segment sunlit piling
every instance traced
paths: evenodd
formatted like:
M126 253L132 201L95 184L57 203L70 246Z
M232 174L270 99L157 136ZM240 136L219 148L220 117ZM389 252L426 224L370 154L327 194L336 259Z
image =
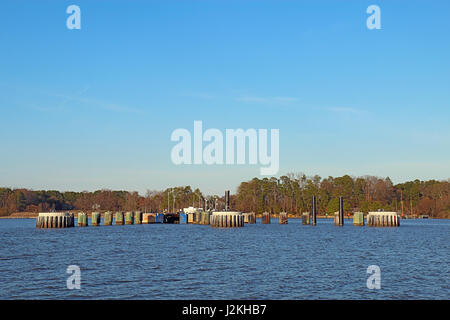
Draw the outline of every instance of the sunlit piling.
M115 219L114 224L117 225L124 225L124 216L123 212L119 211L115 213Z
M39 213L38 217L36 217L36 228L63 228L74 227L74 219L72 214L68 213L57 213L51 212L49 213Z
M200 224L205 225L209 225L210 223L210 213L206 211L206 212L204 211L200 213Z
M285 212L281 212L279 215L279 223L282 224L288 224L288 214Z
M367 216L367 226L382 227L396 227L400 226L400 218L397 212L369 212Z
M108 211L104 213L104 225L107 226L111 226L112 224L112 220L113 220L112 216L112 212Z
M244 223L253 224L257 223L256 222L256 214L253 212L249 213L243 213L244 221Z
M83 212L79 212L78 215L78 226L80 227L84 227L88 226L88 216L87 214Z
M140 211L135 211L134 218L135 216L135 224L142 224L142 212Z
M336 216L336 212L335 215L334 220L334 224L337 226L343 226L344 222L344 206L343 197L339 197L339 209Z
M264 212L262 215L261 223L264 224L270 224L271 222L271 217L269 212Z
M201 222L202 215L202 211L198 210L195 212L194 213L194 224L200 224Z
M361 212L355 212L353 215L353 224L356 226L364 226L364 214Z
M211 216L210 217L210 225L213 227L226 228L243 227L244 225L244 217L241 212L225 211L221 211L223 212L213 212Z
M308 212L304 212L302 215L302 224L305 225L309 225L310 223L310 213Z
M133 212L129 212L131 211L125 213L125 223L126 225L130 225L134 223L134 221Z
M91 217L91 222L92 226L100 226L101 216L99 212L92 212Z

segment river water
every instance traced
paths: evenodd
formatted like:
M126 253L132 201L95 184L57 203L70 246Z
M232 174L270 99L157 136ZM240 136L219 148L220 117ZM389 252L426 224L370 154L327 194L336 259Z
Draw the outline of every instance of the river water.
M60 229L35 229L35 219L0 219L0 299L300 299L449 299L450 255L450 220L401 220L401 227L395 228L354 227L348 219L343 227L334 226L332 220L318 219L318 226L303 226L300 219L290 219L288 225L280 225L274 218L271 225L255 224L233 229L221 229L198 225L171 225L165 224L110 226ZM68 265L79 265L81 276L81 289L68 290ZM380 266L381 289L369 289L366 283L371 274L366 272L369 265Z

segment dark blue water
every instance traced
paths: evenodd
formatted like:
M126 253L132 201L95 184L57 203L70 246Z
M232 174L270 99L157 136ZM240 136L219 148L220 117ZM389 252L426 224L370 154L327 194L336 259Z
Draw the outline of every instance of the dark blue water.
M354 227L349 219L344 227L335 227L330 220L319 220L316 227L302 226L300 220L290 219L288 225L279 225L275 219L271 225L256 224L234 229L219 229L197 225L138 225L56 229L35 229L35 219L0 219L0 299L195 299L449 299L450 220L402 220L400 228L382 228ZM67 275L66 270L69 265L78 265L81 270L81 290L69 290L66 286ZM381 270L381 289L368 289L365 282L370 275L366 273L368 265L378 265Z

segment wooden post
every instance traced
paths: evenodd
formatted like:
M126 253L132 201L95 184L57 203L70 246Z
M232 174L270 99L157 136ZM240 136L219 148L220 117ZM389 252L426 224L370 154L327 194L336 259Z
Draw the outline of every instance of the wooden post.
M100 224L101 217L99 212L92 212L91 216L92 226L99 226Z
M121 211L115 213L115 225L123 225L124 223L124 217L123 212L119 212Z
M343 226L344 222L344 204L343 197L339 197L339 226Z
M312 197L312 211L311 209L312 215L312 225L315 226L317 222L316 218L317 214L317 212L316 197L314 194Z
M264 212L262 215L262 224L269 224L271 223L270 214L269 212Z
M279 223L282 224L288 224L288 214L285 212L281 212L279 215Z
M107 226L111 226L112 224L112 213L109 211L108 211L104 213L104 225Z
M302 224L305 225L309 225L310 223L310 213L308 212L304 212L302 215Z

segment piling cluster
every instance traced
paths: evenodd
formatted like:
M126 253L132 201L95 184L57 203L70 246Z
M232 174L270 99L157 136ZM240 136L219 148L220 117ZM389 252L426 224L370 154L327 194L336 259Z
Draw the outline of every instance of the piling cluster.
M399 215L395 212L369 212L367 216L367 225L373 227L396 227L400 226L400 219Z
M210 219L210 223L211 227L229 228L232 227L243 227L244 225L244 217L241 212L224 211L222 212L215 212L211 215Z
M56 213L50 212L52 213L39 213L38 217L36 219L36 228L63 228L74 227L74 218L72 214L68 213Z

